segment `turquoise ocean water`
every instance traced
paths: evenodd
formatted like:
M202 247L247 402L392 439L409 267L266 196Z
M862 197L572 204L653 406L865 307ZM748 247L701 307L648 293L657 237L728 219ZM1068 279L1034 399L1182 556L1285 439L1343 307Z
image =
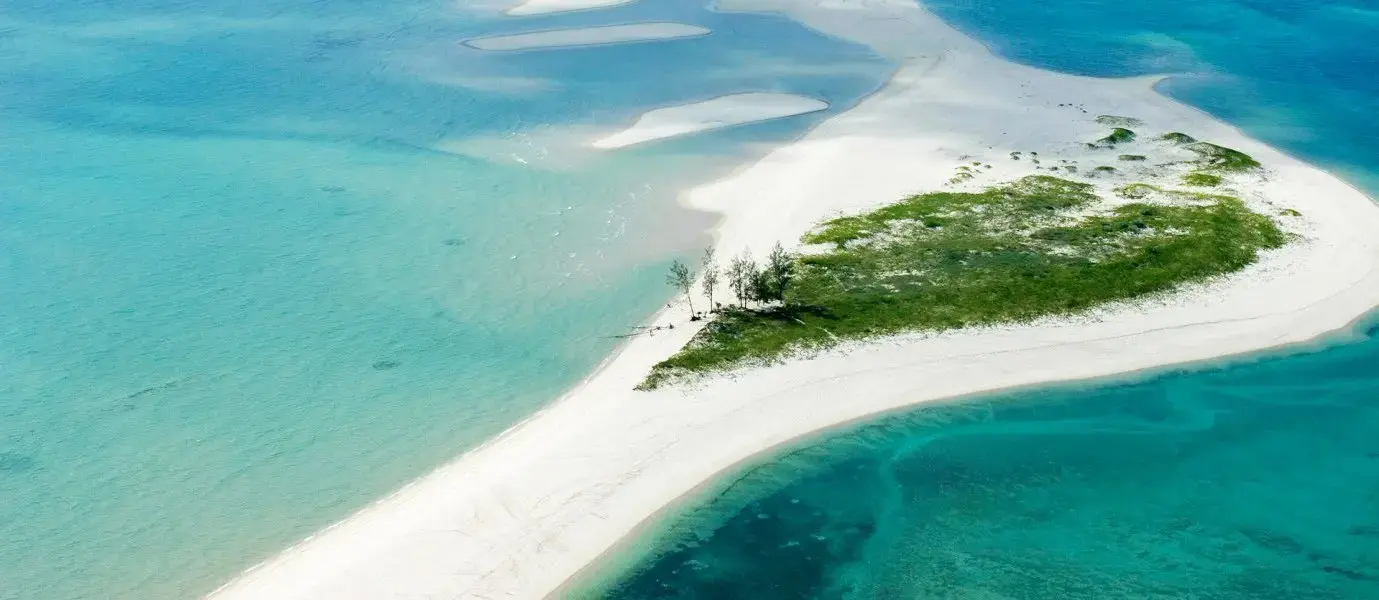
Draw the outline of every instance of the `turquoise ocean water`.
M1016 392L908 411L807 441L738 469L663 519L601 567L604 583L581 589L583 596L611 599L1099 599L1322 600L1379 598L1379 327L1369 326L1323 347L1245 358L1115 381ZM1215 0L1187 3L1133 3L1087 0L1023 3L1004 0L938 0L927 4L947 20L1014 60L1061 71L1109 76L1164 72L1186 73L1164 83L1162 91L1238 124L1256 136L1341 174L1375 195L1379 192L1379 125L1370 117L1379 107L1378 5L1371 1Z
M237 572L376 499L533 412L590 370L626 328L643 320L668 296L660 273L666 262L703 244L713 219L674 207L675 191L715 176L801 133L829 112L608 154L587 152L578 145L652 107L743 91L785 91L821 96L841 111L880 84L891 67L862 48L822 37L781 18L717 14L695 1L644 2L611 10L527 19L501 18L502 3L413 0L257 0L212 4L168 0L8 0L0 3L0 599L172 599L205 594ZM458 44L471 35L644 20L678 20L712 27L714 34L693 40L563 51L486 54Z

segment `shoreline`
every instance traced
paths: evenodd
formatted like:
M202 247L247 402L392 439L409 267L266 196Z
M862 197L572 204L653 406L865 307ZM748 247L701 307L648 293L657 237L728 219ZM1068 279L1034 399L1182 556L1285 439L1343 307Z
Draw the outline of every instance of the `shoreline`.
M773 8L826 34L865 43L901 65L888 83L854 107L744 169L686 194L688 207L723 215L714 232L720 257L794 238L825 216L877 206L923 189L938 189L960 156L1001 157L1007 150L1091 135L1096 126L1039 121L1058 111L1038 103L1075 94L1091 96L1090 113L1126 114L1245 150L1260 159L1276 179L1265 188L1298 202L1310 228L1307 242L1295 242L1229 278L1191 287L1165 300L1114 306L1078 318L946 333L902 335L654 392L631 391L652 364L678 350L698 328L684 325L682 300L657 312L648 324L681 323L675 330L625 342L559 400L459 458L254 568L211 594L217 598L373 598L391 594L530 598L555 593L634 532L726 470L782 445L834 428L923 403L1034 385L1111 377L1306 344L1353 327L1379 302L1379 243L1369 239L1379 225L1379 207L1348 183L1251 139L1207 114L1154 92L1150 78L1104 80L1053 73L1006 62L917 6L883 0L867 6L900 17L880 22L873 13L752 0L751 12ZM960 114L949 123L918 123L938 109Z
M659 529L670 514L732 488L740 480L724 481L723 477L737 471L746 476L762 465L761 458L803 449L866 424L914 410L918 405L895 407L830 425L762 449L734 464L729 465L658 509L603 552L549 593L548 598L565 598L565 594L595 590L621 573L621 568L628 565L607 562L621 558L638 558L633 542L648 541L657 546L668 531ZM1379 326L1379 312L1369 312L1356 317L1349 325L1307 340L1245 353L1211 357L1183 363L1164 364L1094 377L1044 381L943 398L925 404L958 403L989 397L1045 389L1051 386L1093 386L1128 385L1162 376L1254 361L1289 357L1321 351L1328 347L1352 340L1363 328Z

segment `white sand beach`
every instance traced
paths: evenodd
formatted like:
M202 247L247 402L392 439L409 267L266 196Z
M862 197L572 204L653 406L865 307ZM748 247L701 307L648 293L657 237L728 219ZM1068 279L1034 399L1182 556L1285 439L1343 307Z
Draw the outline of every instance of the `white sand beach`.
M826 102L800 95L777 93L754 92L722 96L705 101L651 110L640 116L634 124L627 129L591 142L593 147L603 149L616 149L660 139L826 110L830 106Z
M527 0L505 11L506 15L517 16L537 15L607 8L631 3L636 0Z
M655 22L580 28L563 29L475 38L462 42L467 46L484 51L512 51L561 48L661 41L702 36L711 33L709 29L693 25L665 22Z
M1152 91L1153 78L1105 80L1052 73L1003 61L914 4L901 0L722 0L723 10L777 10L825 33L860 42L902 65L889 84L873 96L736 174L686 193L685 203L723 215L716 239L721 256L792 240L825 217L877 207L918 191L941 189L957 165L976 160L992 164L991 182L1033 173L1031 160L1011 161L1010 152L1031 150L1094 164L1084 143L1107 133L1093 118L1099 114L1135 116L1155 131L1180 131L1246 152L1262 162L1269 175L1236 186L1252 207L1301 211L1286 226L1301 238L1226 279L1194 287L1168 299L1107 308L1086 317L941 334L901 336L653 392L632 391L652 365L673 353L695 333L679 303L655 317L677 328L630 341L597 372L555 403L499 437L242 576L213 595L219 600L438 598L534 599L547 596L653 514L731 465L792 439L884 411L961 395L1044 382L1091 378L1299 343L1344 328L1379 302L1379 206L1343 181L1250 139L1233 128Z

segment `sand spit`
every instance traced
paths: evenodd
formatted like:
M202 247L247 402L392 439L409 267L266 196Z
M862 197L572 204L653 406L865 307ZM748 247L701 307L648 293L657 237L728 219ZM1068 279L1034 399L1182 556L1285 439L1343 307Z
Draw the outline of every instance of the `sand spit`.
M1109 308L1083 318L935 335L900 336L655 392L632 391L653 364L673 353L693 335L682 306L674 306L654 318L677 328L630 341L596 373L546 409L499 437L242 576L214 595L219 600L434 598L534 599L548 595L647 518L715 474L763 450L827 427L899 407L1011 386L1095 377L1258 350L1307 340L1345 327L1379 302L1379 206L1349 185L1152 90L1152 78L1108 80L1058 74L1004 62L914 4L898 0L761 1L722 0L723 10L778 10L825 33L865 43L902 65L888 87L739 173L687 193L686 203L723 213L718 235L720 256L794 239L825 216L879 207L915 191L942 189L959 164L988 163L993 181L1036 172L1031 160L1011 160L1010 153L1031 151L1088 165L1104 158L1082 144L1106 134L1096 114L1132 115L1157 131L1180 131L1249 153L1266 166L1267 176L1237 184L1239 195L1257 208L1292 208L1302 213L1287 225L1300 239L1241 272L1164 300Z

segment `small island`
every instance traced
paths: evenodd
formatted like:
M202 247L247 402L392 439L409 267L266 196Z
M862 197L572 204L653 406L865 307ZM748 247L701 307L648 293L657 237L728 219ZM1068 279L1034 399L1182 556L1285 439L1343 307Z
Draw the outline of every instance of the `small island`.
M720 215L710 258L683 262L670 277L680 295L643 322L609 334L623 343L595 371L549 406L489 442L238 578L212 596L220 600L370 599L379 597L512 598L573 597L580 579L598 576L630 534L655 526L654 518L716 487L745 461L824 430L889 411L1028 386L1110 377L1300 344L1347 329L1379 301L1379 207L1359 189L1153 90L1160 77L1106 79L1055 73L1005 61L913 2L717 1L723 13L775 11L818 32L865 45L899 66L883 88L824 120L734 172L684 191L683 206Z
M1256 175L1261 165L1247 154L1172 132L1136 148L1143 154L1099 154L1135 142L1138 134L1123 126L1143 124L1137 118L1102 116L1096 122L1117 126L1077 158L1128 161L1147 165L1125 174L1108 165L1095 166L1079 181L1073 168L1064 166L1064 176L1034 174L969 190L934 191L915 195L866 213L830 219L802 237L800 253L788 256L778 244L761 267L748 255L734 258L724 274L707 251L699 284L710 299L722 278L737 302L702 314L711 321L678 353L655 365L639 389L652 389L698 375L777 361L789 355L907 331L939 331L1072 315L1100 305L1172 292L1184 285L1235 272L1256 261L1260 252L1282 246L1289 238L1271 217L1255 210L1225 188L1208 193L1173 186L1220 187L1232 176ZM980 177L982 161L958 166L949 187L971 185ZM689 295L693 278L686 266L677 262L671 282ZM1016 152L1010 158L1039 157L1039 152ZM1046 162L1058 154L1045 150Z

